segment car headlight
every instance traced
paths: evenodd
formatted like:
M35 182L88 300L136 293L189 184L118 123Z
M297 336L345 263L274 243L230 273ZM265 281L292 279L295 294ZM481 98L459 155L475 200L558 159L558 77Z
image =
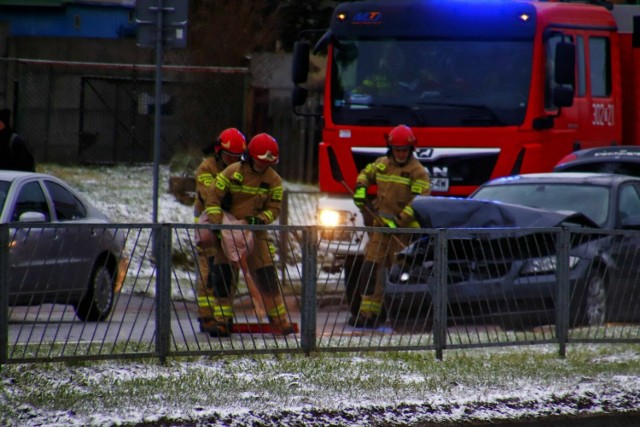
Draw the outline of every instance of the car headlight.
M320 238L323 240L338 241L352 241L358 233L354 233L348 230L337 228L343 226L355 226L356 214L348 211L331 209L320 209L318 212L318 224L321 228L320 233Z
M335 227L340 226L353 225L353 221L352 215L349 211L345 211L330 209L321 209L318 213L318 225L325 227ZM350 221L352 224L349 224Z
M551 256L536 258L532 259L527 262L522 271L522 274L531 274L552 273L556 271L557 267L557 259L555 255ZM578 257L570 256L569 259L569 269L573 268L578 263L579 259Z

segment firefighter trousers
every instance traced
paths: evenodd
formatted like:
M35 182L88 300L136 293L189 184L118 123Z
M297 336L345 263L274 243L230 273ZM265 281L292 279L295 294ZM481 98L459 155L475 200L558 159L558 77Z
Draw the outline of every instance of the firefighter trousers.
M252 251L246 255L248 270L241 273L245 276L245 281L249 287L249 281L253 280L259 292L259 297L271 322L288 320L287 310L274 263L275 247L268 237L266 232L256 231L254 235L254 246ZM234 317L233 304L237 289L237 284L240 274L240 265L230 262L225 252L217 253L212 273L213 285L213 312L215 320L220 323L229 323Z
M360 276L359 277L360 282L358 288L362 291L359 315L365 318L371 318L380 316L384 313L383 306L383 300L384 280L383 273L386 268L390 267L394 260L395 253L407 246L411 239L411 234L400 234L372 232L365 251L365 256Z

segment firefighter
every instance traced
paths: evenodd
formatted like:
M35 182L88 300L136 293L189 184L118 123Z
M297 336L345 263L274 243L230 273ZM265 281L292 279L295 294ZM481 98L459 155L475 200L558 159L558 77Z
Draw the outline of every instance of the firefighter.
M247 223L253 225L270 224L278 218L283 196L283 187L281 178L271 166L278 163L278 145L274 137L262 132L252 138L241 161L228 167L217 176L214 191L209 193L206 202L206 209L210 222L214 224L222 224L223 210L238 219L245 219ZM252 251L247 258L250 272L259 290L272 330L276 334L286 335L294 332L293 325L289 322L287 310L281 292L274 262L275 245L269 240L267 230L256 230L254 234L254 243ZM214 300L214 327L209 329L210 335L220 337L229 336L234 315L233 304L238 276L238 267L232 265L224 253L218 252L213 268ZM231 203L222 203L228 199Z
M217 139L202 150L205 157L200 164L195 173L196 181L196 196L194 206L194 219L197 224L205 208L205 203L208 193L213 191L216 177L224 168L233 163L239 161L246 148L246 138L237 128L228 128L221 132ZM207 331L213 327L213 284L210 272L214 262L215 253L221 250L219 240L212 235L207 239L201 239L197 247L199 270L197 289L198 317L201 332ZM202 233L212 233L203 229Z
M361 209L365 207L367 190L370 185L377 185L377 197L369 211L375 213L374 226L395 228L400 227L418 227L411 204L416 195L430 195L430 178L428 172L413 155L416 139L411 129L405 125L400 125L393 128L385 137L388 148L387 154L367 165L357 177L356 188L353 196L354 202ZM360 328L367 327L376 327L386 320L382 304L383 279L381 275L383 268L390 265L396 252L409 243L410 235L372 232L365 251L365 256L359 279L358 289L362 291L362 299L357 315L352 315L348 321L349 325Z
M382 53L379 58L377 66L373 72L365 76L360 85L353 90L351 94L360 95L369 95L375 97L395 98L401 94L415 89L415 83L406 82L399 71L405 68L405 63L404 54L393 45L389 44L382 48Z

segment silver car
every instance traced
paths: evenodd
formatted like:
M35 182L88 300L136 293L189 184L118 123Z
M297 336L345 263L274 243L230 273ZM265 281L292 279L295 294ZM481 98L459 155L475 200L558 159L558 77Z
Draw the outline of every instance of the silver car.
M87 321L100 321L106 319L112 310L117 292L121 289L129 259L125 254L125 237L122 231L110 226L108 218L88 202L80 193L58 178L45 174L10 171L0 171L0 205L2 209L0 220L1 224L9 224L9 248L7 281L10 306L55 303L72 305L80 319Z

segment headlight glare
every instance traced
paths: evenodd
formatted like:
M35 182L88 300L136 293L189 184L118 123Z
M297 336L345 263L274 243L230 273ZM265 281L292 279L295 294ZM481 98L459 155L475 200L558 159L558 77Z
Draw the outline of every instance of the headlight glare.
M320 226L327 227L335 227L343 225L346 225L345 215L340 211L335 210L331 209L324 209L319 211L318 216L318 221Z

